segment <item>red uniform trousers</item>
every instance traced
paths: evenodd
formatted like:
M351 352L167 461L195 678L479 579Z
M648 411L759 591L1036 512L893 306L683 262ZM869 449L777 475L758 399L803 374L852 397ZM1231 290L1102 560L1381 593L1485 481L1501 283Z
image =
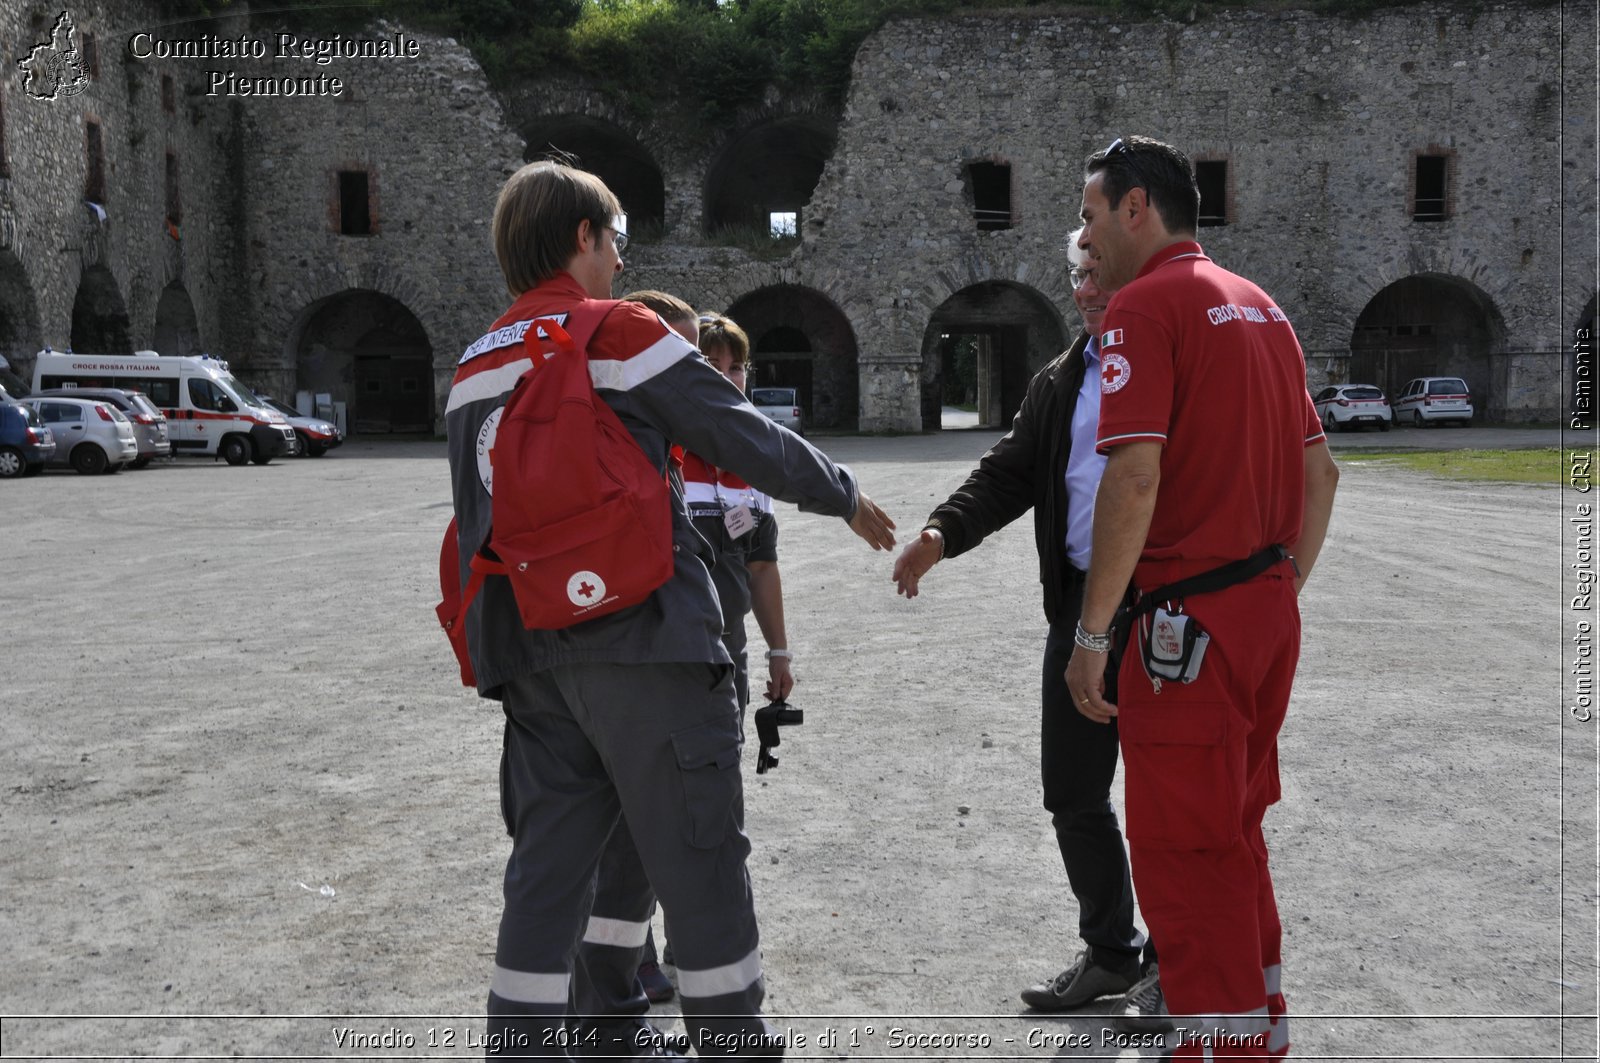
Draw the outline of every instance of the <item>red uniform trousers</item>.
M1199 676L1192 684L1163 680L1158 694L1141 661L1142 636L1136 629L1120 673L1118 729L1125 768L1126 824L1135 888L1152 938L1160 944L1161 980L1170 1012L1209 1017L1199 1026L1205 1038L1182 1046L1174 1058L1283 1058L1288 1052L1288 1020L1279 977L1281 931L1261 826L1266 808L1280 798L1276 738L1285 717L1299 652L1300 621L1290 567L1283 563L1248 582L1188 600L1182 606L1212 635ZM1136 572L1135 584L1147 590L1171 581L1180 573L1170 565L1143 563Z

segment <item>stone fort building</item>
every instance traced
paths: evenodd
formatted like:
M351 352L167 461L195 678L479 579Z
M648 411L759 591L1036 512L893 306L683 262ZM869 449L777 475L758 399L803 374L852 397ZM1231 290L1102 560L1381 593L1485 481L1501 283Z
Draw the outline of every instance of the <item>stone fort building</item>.
M730 314L752 334L760 382L797 385L811 426L883 432L938 428L942 386L958 346L976 352L977 396L985 424L1008 422L1030 375L1077 334L1063 248L1077 211L1083 157L1120 135L1141 132L1180 144L1198 162L1206 250L1269 290L1294 322L1307 354L1309 385L1360 379L1394 389L1414 375L1461 374L1492 420L1555 420L1569 409L1573 334L1596 316L1594 4L1423 4L1349 20L1290 11L1229 10L1186 23L1052 8L891 22L863 44L843 108L775 93L724 129L705 128L671 112L646 121L584 84L535 82L497 94L467 50L452 40L377 23L358 35L395 44L388 56L280 54L277 26L236 13L216 23L165 23L153 2L76 0L61 31L62 0L22 0L0 6L0 349L26 377L37 349L220 355L244 378L283 397L304 389L345 401L354 432L436 431L456 358L508 302L487 234L494 195L507 174L551 145L576 155L623 196L634 233L621 286L661 288ZM41 42L71 60L49 68Z

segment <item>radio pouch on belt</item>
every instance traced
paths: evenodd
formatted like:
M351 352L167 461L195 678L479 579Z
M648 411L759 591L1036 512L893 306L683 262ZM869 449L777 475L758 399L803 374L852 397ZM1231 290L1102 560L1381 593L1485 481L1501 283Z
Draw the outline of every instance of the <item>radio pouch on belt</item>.
M1189 683L1198 677L1210 638L1197 619L1179 611L1170 611L1164 606L1158 606L1143 620L1142 659L1147 674L1154 680L1168 680Z

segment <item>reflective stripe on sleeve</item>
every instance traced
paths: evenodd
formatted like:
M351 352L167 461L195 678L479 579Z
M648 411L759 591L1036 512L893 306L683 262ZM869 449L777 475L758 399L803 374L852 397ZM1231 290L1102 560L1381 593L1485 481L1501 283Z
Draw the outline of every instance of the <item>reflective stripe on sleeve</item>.
M695 348L676 334L669 332L644 350L626 359L590 359L589 367L592 384L598 390L626 391L650 379L695 352Z
M640 948L645 943L650 927L649 920L637 922L593 916L591 915L583 939L585 943L611 946L621 948Z
M522 374L533 366L531 359L524 358L467 377L455 383L450 392L446 408L446 414L471 403L509 393L515 386Z
M570 977L567 973L542 973L515 971L495 965L490 987L492 992L501 999L517 1003L555 1005L565 1005L568 1001Z
M761 964L758 950L753 950L743 958L731 964L706 970L691 970L679 967L679 991L685 997L707 998L739 993L746 990L761 978Z

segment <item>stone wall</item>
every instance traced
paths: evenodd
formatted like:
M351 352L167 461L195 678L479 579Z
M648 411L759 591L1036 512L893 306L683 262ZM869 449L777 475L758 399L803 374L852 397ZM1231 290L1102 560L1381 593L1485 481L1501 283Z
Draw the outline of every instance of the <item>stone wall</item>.
M919 431L940 334L980 330L1006 349L998 393L1008 394L1077 328L1062 246L1077 214L1083 157L1119 135L1144 132L1228 165L1230 224L1199 233L1212 257L1261 283L1293 319L1306 350L1312 387L1368 368L1352 337L1384 302L1458 311L1470 326L1458 336L1427 339L1430 368L1467 375L1496 419L1553 419L1562 405L1559 356L1595 296L1594 8L1580 4L1415 5L1353 21L1285 11L1219 11L1191 24L1046 9L893 22L863 45L842 115L813 100L770 97L725 129L709 130L670 108L646 122L585 85L532 83L498 98L466 51L451 40L377 24L361 36L414 39L415 53L394 59L136 59L128 45L139 30L193 37L195 29L161 28L154 4L101 0L72 7L79 30L97 35L100 73L81 94L48 101L29 98L14 75L0 87L6 169L0 180L0 350L27 369L33 350L70 343L75 303L121 306L130 349L180 342L230 358L241 375L277 392L327 391L354 404L390 389L426 406L420 425L394 401L371 426L436 426L456 356L506 304L487 229L495 192L542 128L601 128L660 175L663 220L630 247L620 288L663 287L706 309L745 308L758 326L807 331L816 356L816 411L837 428ZM778 127L833 141L792 249L751 252L707 233L708 188L722 164ZM1412 169L1418 152L1449 156L1453 192L1447 221L1411 220ZM969 163L1009 165L1011 228L980 232L974 217ZM28 0L0 8L0 51L17 57L48 34L59 9ZM217 69L248 79L341 78L342 92L283 97L218 92ZM104 132L108 187L103 225L85 206L85 123L93 118ZM371 234L342 234L340 171L368 175ZM178 159L182 221L166 226L167 154ZM234 18L214 30L274 44L275 25ZM175 106L164 107L161 76L174 78Z

